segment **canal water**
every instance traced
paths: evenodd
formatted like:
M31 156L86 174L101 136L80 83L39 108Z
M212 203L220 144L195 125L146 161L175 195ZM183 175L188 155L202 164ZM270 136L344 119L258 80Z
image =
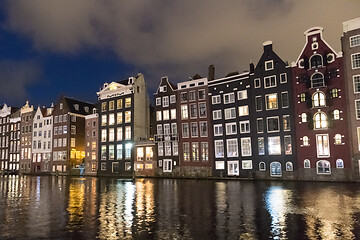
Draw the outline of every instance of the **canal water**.
M132 181L115 179L90 177L86 178L21 176L1 176L0 181L0 239L175 239L360 239L360 185L346 183L324 183L245 181L181 180L163 179L139 179Z

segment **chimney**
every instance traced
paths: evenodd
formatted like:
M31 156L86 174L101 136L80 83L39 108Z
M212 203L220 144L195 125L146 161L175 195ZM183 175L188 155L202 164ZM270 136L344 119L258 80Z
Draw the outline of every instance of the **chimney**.
M209 81L214 80L215 76L215 69L214 65L210 65L208 69L208 79Z
M252 61L250 64L250 73L254 73L254 69L255 67Z
M264 48L264 52L268 50L271 51L272 51L272 41L267 41L263 43Z

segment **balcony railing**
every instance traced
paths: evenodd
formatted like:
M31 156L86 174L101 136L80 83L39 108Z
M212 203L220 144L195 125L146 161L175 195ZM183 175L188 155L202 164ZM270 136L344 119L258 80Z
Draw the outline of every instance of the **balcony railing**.
M179 135L177 134L159 134L154 136L154 141L157 142L162 142L166 141L164 142L174 141L178 142L179 140Z

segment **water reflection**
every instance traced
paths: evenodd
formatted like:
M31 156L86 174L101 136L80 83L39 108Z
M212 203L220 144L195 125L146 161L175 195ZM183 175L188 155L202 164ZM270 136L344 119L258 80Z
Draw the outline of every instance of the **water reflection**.
M112 179L51 177L9 176L0 176L0 239L95 239L188 239L360 239L360 187L354 184L302 183L215 181L156 179L128 181Z

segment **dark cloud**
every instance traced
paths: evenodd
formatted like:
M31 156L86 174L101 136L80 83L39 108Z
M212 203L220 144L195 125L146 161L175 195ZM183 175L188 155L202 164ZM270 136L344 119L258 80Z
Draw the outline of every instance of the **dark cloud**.
M23 102L27 96L27 87L39 81L42 74L42 71L40 66L37 62L33 61L20 61L6 60L2 60L0 63L0 94L2 102L7 101L5 102L11 101L9 102L17 104Z
M325 37L335 49L340 50L341 22L359 16L360 2L351 0L305 0L301 1L293 0L209 0L205 1L195 0L171 1L161 0L157 1L139 0L126 1L110 0L105 1L91 0L31 0L8 0L7 5L6 27L11 30L29 37L33 42L36 49L68 54L77 54L82 51L94 49L109 49L117 54L122 61L134 65L138 70L146 73L157 81L161 75L168 75L176 81L184 80L198 72L206 73L206 65L216 64L218 76L230 71L247 69L250 58L257 62L262 50L262 43L267 40L273 40L275 49L284 60L294 61L301 50L304 43L303 32L310 27L319 25L325 28Z

